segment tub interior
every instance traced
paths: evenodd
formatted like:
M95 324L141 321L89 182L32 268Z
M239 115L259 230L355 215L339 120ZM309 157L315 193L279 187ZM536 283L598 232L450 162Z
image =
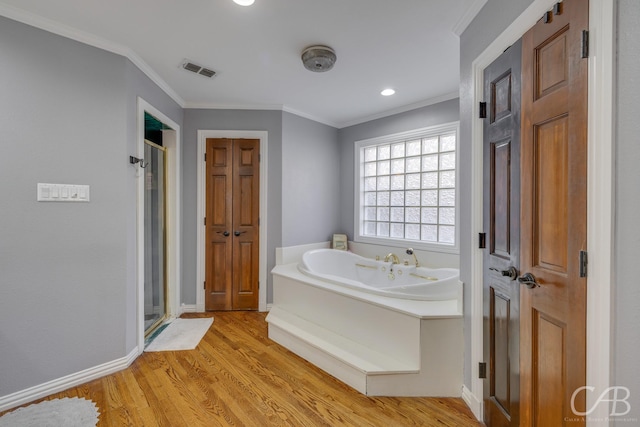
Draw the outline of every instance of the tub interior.
M352 287L358 287L368 291L375 291L382 294L413 299L447 299L456 298L459 292L458 285L459 273L458 269L446 268L431 269L426 267L416 267L411 265L397 264L366 258L354 253L330 249L318 249L304 253L298 269L307 275Z

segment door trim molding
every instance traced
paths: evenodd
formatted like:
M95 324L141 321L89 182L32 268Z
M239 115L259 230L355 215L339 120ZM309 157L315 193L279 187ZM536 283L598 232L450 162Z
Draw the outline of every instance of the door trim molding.
M589 119L588 142L588 182L587 233L589 257L587 300L587 384L603 391L610 386L612 266L611 262L613 243L613 123L614 99L612 94L614 86L615 10L614 0L590 0L589 6L590 26L589 90L588 101ZM528 8L472 62L472 129L471 138L472 160L471 168L472 180L471 203L472 213L469 239L473 243L482 229L482 150L483 130L482 121L479 117L479 102L484 101L483 84L483 70L509 46L524 34L558 0L534 0ZM482 251L471 246L471 306L469 310L471 319L471 381L469 393L463 394L464 400L479 420L484 419L483 394L483 380L478 378L478 364L483 360L483 334ZM599 419L608 419L607 405L598 405L597 410L590 415L587 425L596 425ZM592 408L599 393L587 394L587 407Z
M268 135L267 131L217 130L197 130L198 146L197 151L197 255L196 312L205 312L205 295L203 286L205 279L205 235L203 227L206 207L206 179L204 159L207 138L231 138L260 139L260 195L259 268L259 311L267 311L267 213L267 196Z
M166 220L167 234L166 250L167 254L167 279L168 317L175 317L180 315L180 303L181 289L180 285L181 263L181 169L181 129L179 125L139 96L137 102L137 157L144 158L144 115L146 111L173 129L175 138L167 138L166 144L167 154L167 214ZM137 259L137 335L138 355L144 351L144 187L145 177L142 169L135 164L137 181L137 247L136 251Z
M616 0L590 0L589 19L590 48L588 94L588 138L587 249L589 253L587 299L587 384L595 387L596 393L587 394L587 408L593 408L599 394L611 385L612 308L613 276L614 218L615 200L613 170L614 172L615 98ZM597 405L587 420L587 426L596 425L610 417L608 405Z

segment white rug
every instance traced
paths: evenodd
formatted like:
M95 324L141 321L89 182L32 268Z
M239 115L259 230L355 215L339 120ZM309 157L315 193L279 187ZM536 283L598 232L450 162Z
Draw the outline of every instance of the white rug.
M163 330L152 341L145 349L146 352L167 351L188 350L195 349L213 322L213 318L206 318L184 319L179 318L174 320Z
M95 427L98 421L99 412L94 402L83 398L63 398L40 402L40 403L17 409L0 417L0 427L59 427L63 426L68 427Z

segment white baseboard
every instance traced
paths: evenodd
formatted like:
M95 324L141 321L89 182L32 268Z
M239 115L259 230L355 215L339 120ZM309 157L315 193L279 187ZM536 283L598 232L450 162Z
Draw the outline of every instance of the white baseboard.
M198 305L194 304L182 304L180 307L180 312L177 317L179 317L180 314L185 313L198 313L205 312L205 310L203 306L201 309ZM266 310L260 310L263 311L269 311L271 308L272 304L270 303L266 305Z
M462 398L478 420L482 422L484 417L483 410L484 409L482 400L477 398L464 384L462 390Z
M127 356L60 378L20 391L4 396L0 396L0 412L19 406L24 404L65 390L88 382L93 380L122 370L130 366L139 354L138 347L135 347Z
M182 304L180 307L180 311L182 311L178 314L187 313L195 313L199 312L199 311L196 304Z

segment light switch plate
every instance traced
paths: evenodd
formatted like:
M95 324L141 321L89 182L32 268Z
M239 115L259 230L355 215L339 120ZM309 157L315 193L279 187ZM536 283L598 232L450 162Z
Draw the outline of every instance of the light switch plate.
M37 201L42 202L90 202L90 185L84 185L62 184L44 183L37 183Z

